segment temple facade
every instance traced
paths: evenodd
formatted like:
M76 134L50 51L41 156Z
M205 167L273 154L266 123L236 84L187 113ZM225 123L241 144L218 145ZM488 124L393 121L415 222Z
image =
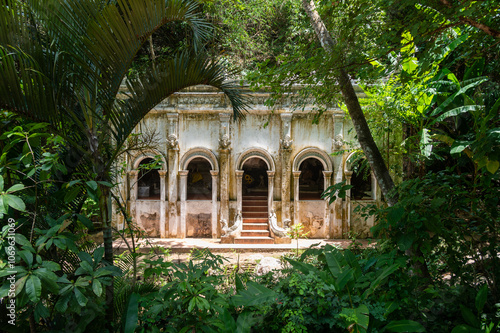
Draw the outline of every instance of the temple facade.
M197 86L172 95L154 108L134 131L136 136L154 133L157 142L152 149L141 150L125 157L126 172L121 181L120 190L133 221L152 237L173 238L221 238L233 243L275 243L284 238L283 229L300 222L308 238L345 238L350 231L360 237L368 237L373 221L364 219L354 210L357 205L378 202L380 195L374 177L368 171L368 176L358 172L350 159L351 151L347 149L356 140L351 122L340 108L327 109L318 117L312 102L299 110L293 107L292 96L271 109L264 104L269 95L266 91L248 92L252 104L244 120L234 120L231 106L226 96L210 87ZM322 192L331 185L344 180L355 185L346 199L338 199L331 204L321 197ZM119 229L124 226L122 215L116 214L114 220Z

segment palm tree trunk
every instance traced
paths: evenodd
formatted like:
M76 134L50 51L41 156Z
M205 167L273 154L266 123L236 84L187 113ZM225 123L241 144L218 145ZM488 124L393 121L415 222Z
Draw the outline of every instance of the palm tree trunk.
M104 255L104 259L109 265L113 265L113 244L111 222L111 201L110 188L100 184L99 208L103 227ZM108 328L113 323L114 317L114 280L111 278L111 284L105 287L106 303L106 321Z

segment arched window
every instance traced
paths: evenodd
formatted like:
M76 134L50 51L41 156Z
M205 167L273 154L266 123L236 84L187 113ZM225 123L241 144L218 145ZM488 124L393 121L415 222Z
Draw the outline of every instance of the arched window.
M209 171L212 169L211 165L207 159L200 157L196 157L190 161L187 167L188 172L187 189L187 200L212 200L212 177Z
M351 180L351 185L353 186L351 190L351 200L368 200L373 199L373 191L372 184L371 169L366 158L356 158L353 156L354 161L351 161L351 171L353 172Z
M160 199L160 178L158 170L160 166L157 161L151 158L144 158L140 163L138 168L139 172L137 181L138 183L138 192L137 199Z
M321 196L324 190L324 177L323 173L324 169L323 165L318 159L314 158L307 158L300 164L299 169L301 171L299 179L299 200L321 200Z

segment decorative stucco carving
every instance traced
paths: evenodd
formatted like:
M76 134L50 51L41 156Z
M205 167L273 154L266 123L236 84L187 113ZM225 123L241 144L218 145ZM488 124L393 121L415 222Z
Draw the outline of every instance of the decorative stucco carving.
M284 221L285 228L281 228L277 223L277 218L275 213L272 209L271 212L269 216L269 222L270 228L276 238L277 237L285 238L289 236L287 236L289 225L291 221L288 219Z
M283 149L290 149L293 142L293 141L290 136L291 135L286 135L285 138L280 140L281 145Z
M176 135L174 134L169 134L167 138L167 145L169 149L173 149L177 148L179 142Z
M333 141L333 145L335 149L339 150L343 148L344 143L343 138L343 136L339 134L340 135L335 136L335 138L331 141Z
M242 216L241 211L238 211L235 218L235 222L234 222L233 226L229 227L226 219L221 219L221 231L222 233L221 237L237 237L241 234L242 226Z
M226 133L221 136L219 140L219 145L220 149L228 149L231 144L231 141L228 134Z

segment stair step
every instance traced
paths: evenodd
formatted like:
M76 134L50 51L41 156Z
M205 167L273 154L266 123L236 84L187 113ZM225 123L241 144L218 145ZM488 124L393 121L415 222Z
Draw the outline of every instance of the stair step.
M267 212L242 212L242 217L245 218L267 218Z
M266 212L266 214L268 210L267 205L265 206L244 206L242 207L243 213L248 212Z
M243 201L250 200L254 200L265 201L263 200L267 201L268 197L267 193L266 195L246 195L242 196Z
M242 229L243 230L268 230L268 224L266 223L247 223L243 222Z
M267 199L265 200L255 200L251 199L253 200L243 200L242 205L243 203L243 207L248 206L266 206L267 208Z
M240 237L234 239L234 243L237 244L274 244L274 239L269 237Z
M244 230L242 231L241 232L241 237L269 237L270 235L270 234L269 230Z
M268 220L268 218L266 217L252 217L250 218L243 218L243 224L248 223L265 223L267 226Z

